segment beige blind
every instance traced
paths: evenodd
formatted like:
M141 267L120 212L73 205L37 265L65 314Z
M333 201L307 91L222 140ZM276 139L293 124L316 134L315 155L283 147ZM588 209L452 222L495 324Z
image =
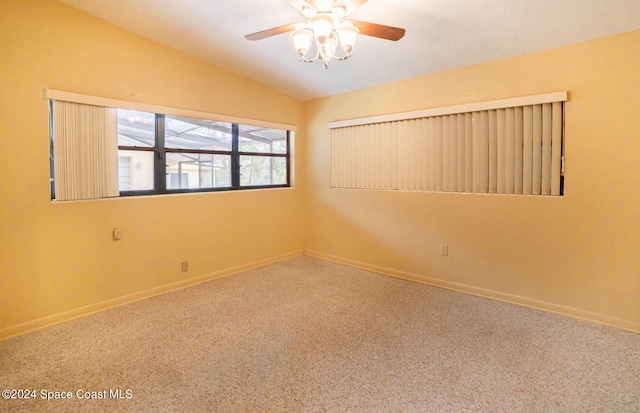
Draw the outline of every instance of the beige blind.
M53 119L54 163L54 173L55 195L56 200L74 200L100 198L115 196L119 196L117 161L117 115L115 109L62 101L52 101Z
M536 195L561 195L561 169L563 138L563 102L558 101L544 103L413 118L335 127L331 128L331 186L336 188L511 194Z

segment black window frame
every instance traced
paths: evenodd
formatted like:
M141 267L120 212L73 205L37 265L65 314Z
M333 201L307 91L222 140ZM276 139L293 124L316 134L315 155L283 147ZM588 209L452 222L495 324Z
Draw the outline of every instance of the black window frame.
M155 113L155 147L123 146L119 145L117 150L154 152L154 189L140 190L128 190L120 191L120 196L138 196L167 194L213 192L259 189L280 188L286 188L291 187L291 142L292 130L286 130L286 153L278 153L249 152L239 150L240 123L231 123L231 151L219 150L210 150L166 148L165 143L165 114ZM186 188L167 189L167 180L168 178L166 160L168 153L180 153L216 155L226 155L231 157L231 185L226 187ZM245 186L241 185L240 172L241 168L240 161L240 156L255 156L281 158L286 160L286 183L282 184L257 185Z
M154 189L130 190L119 190L119 197L188 193L213 192L260 189L285 188L291 188L291 141L294 135L294 130L267 126L263 128L285 131L285 153L272 153L243 151L239 150L240 132L240 126L261 126L249 123L225 122L231 125L232 137L231 150L212 150L165 148L165 113L144 112L154 116L154 146L134 146L118 145L118 151L124 150L129 151L152 152L154 161L153 171L154 175ZM167 180L170 179L167 173L166 154L171 153L195 153L230 156L231 162L231 185L223 187L185 188L167 189ZM240 156L248 156L269 157L285 159L286 165L286 183L261 185L242 186L240 177L241 169ZM54 99L49 99L49 108L50 196L51 200L55 200L55 149L53 109ZM114 109L126 109L126 106L114 107ZM216 118L206 119L211 120Z

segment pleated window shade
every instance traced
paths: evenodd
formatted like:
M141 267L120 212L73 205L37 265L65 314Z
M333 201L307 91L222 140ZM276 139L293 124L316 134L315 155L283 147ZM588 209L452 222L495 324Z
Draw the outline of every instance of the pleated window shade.
M89 199L119 196L117 160L118 149L117 134L117 116L116 109L98 106L52 100L53 124L55 200L74 200Z
M566 99L566 92L443 108L405 114L408 119L399 119L403 114L369 118L363 120L335 122L331 124L331 184L332 188L509 194L532 195L562 195L563 127L563 103ZM497 106L540 101L544 102L501 107ZM432 116L420 116L428 113L437 113ZM483 110L463 111L474 108Z

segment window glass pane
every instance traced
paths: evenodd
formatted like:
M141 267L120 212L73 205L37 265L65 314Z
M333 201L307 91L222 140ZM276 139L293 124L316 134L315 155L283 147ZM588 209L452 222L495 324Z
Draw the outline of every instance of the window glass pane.
M131 157L123 157L119 156L118 159L119 184L119 191L127 190L131 189Z
M271 153L286 154L287 150L286 139L286 130L274 129L245 125L239 125L239 151L244 152Z
M154 190L154 152L148 151L126 150L118 150L118 165L119 187L119 191L138 190Z
M165 148L182 149L215 150L231 151L232 133L232 125L228 123L199 119L174 116L167 115L165 118Z
M118 115L118 146L143 147L151 148L155 146L155 114L151 113L125 109L117 109Z
M167 163L167 180L166 184L168 190L183 189L218 188L231 186L231 157L227 155L201 154L194 153L167 153L166 159Z
M240 186L279 185L287 184L286 158L282 157L252 156L240 156L240 174Z
M106 108L111 117L110 127L112 142L108 164L111 169L110 177L115 178L116 167L118 176L117 187L114 179L109 179L113 183L110 196L117 196L119 192L125 195L164 193L165 189L170 192L184 189L203 190L220 188L227 189L246 189L253 187L288 185L287 167L289 158L288 148L290 132L281 129L235 124L203 119L166 115L121 108ZM52 199L57 198L58 184L54 179L57 161L53 143L54 129L51 133L51 151ZM114 128L117 130L117 162L113 162L116 149ZM239 169L231 170L232 160L240 162ZM156 128L158 118L165 128ZM164 129L164 137L157 134Z

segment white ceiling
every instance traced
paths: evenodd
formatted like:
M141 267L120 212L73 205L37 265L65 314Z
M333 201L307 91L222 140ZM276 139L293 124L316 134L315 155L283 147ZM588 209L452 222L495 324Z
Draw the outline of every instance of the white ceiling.
M205 60L302 100L306 100L402 79L536 51L633 30L640 28L640 0L370 0L350 15L354 19L406 28L406 37L396 42L359 35L352 58L344 62L333 61L327 71L319 61L309 64L300 62L288 33L255 42L246 40L243 35L302 20L297 10L281 0L60 0L67 4L131 31Z

